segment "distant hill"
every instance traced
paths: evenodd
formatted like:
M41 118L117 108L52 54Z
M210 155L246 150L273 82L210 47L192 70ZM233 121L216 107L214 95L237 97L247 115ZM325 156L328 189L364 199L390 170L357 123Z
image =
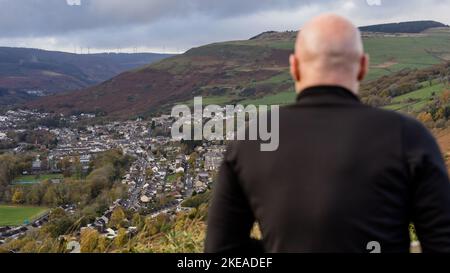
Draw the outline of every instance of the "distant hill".
M267 31L250 38L250 40L276 40L291 39L295 39L297 35L298 32L296 31L287 31L283 32L271 31Z
M432 21L413 21L411 22L391 23L360 27L360 30L366 32L392 33L420 33L424 31L432 28L449 27L449 26L438 22Z
M93 54L73 54L69 53L48 51L36 49L20 48L0 47L0 105L4 105L31 99L37 96L40 96L85 88L100 83L113 77L125 71L133 69L173 55L147 53L131 54L117 54L113 53Z
M157 63L124 73L99 85L76 92L43 98L28 104L32 108L69 114L81 111L106 113L110 118L131 118L137 115L144 115L165 110L175 103L181 102L191 104L193 96L203 96L205 104L223 104L239 102L245 104L283 104L293 102L295 98L293 87L288 70L288 58L293 49L295 36L295 32L266 32L250 40L216 43L192 49L183 54L168 58ZM369 35L364 38L365 48L371 56L371 70L368 81L409 68L414 69L426 68L450 59L450 48L447 43L450 39L450 31L441 30L437 32L429 31L420 35Z

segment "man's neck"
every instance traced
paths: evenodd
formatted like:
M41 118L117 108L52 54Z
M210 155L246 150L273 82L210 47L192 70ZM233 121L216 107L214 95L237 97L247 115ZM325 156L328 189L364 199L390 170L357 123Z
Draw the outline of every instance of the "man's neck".
M305 82L298 84L296 84L296 93L299 94L304 90L312 87L321 86L337 86L342 87L352 92L354 95L358 96L359 94L359 83L352 83L341 81L328 81L320 80L322 81L311 82L307 83Z

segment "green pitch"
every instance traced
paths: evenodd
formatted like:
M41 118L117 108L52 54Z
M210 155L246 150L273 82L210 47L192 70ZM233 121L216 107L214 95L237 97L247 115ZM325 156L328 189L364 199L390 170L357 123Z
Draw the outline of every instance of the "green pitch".
M43 214L48 210L47 208L39 207L22 206L18 206L0 205L0 226L15 226L23 224L26 221L31 221L37 218Z

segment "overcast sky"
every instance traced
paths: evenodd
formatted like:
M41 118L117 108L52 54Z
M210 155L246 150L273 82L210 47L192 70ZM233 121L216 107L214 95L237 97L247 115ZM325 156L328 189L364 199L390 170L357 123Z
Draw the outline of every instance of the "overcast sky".
M378 23L418 20L434 20L450 24L450 0L274 0L0 0L0 46L10 46L31 47L82 53L102 51L141 52L182 52L193 47L213 42L230 40L247 39L264 31L271 30L283 31L299 29L303 23L315 15L325 12L333 12L348 16L358 25L366 25Z

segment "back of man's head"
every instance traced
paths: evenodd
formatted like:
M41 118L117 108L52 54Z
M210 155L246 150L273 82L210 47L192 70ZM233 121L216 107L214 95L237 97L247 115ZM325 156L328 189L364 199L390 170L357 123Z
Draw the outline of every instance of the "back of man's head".
M351 22L340 16L332 14L326 14L314 18L305 25L299 33L295 48L295 54L291 56L291 73L296 84L296 91L300 92L305 88L317 85L339 85L357 93L359 88L359 84L364 78L367 73L368 67L368 56L364 54L363 45L360 32Z

